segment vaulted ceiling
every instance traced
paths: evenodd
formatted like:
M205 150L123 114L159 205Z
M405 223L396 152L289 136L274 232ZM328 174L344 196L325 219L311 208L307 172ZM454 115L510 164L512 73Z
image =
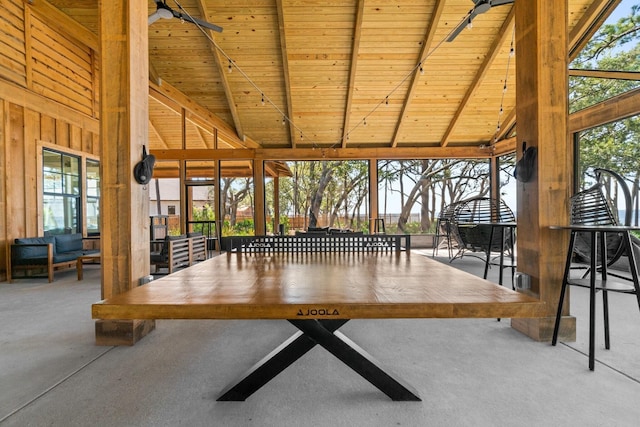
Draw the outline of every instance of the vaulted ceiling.
M160 85L167 83L228 124L240 138L263 148L364 147L454 147L487 145L508 136L515 122L515 56L510 55L514 36L514 4L497 5L474 17L472 29L464 29L450 42L446 40L453 30L466 20L475 3L471 0L233 0L167 0L167 5L185 15L215 23L224 28L220 34L177 19L160 19L149 26L149 57L151 81ZM579 46L615 0L569 0L570 49ZM180 118L168 110L163 102L151 101L150 106L150 141L161 148L174 148L176 130L180 130ZM97 32L96 1L49 0L67 14ZM203 140L210 139L210 130L194 122L192 131ZM149 15L156 11L155 1L149 0Z

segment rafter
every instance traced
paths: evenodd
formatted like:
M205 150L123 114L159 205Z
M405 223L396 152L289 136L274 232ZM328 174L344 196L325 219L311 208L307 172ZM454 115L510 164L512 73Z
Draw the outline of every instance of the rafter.
M238 112L231 87L228 81L227 74L223 68L226 59L213 43L209 43L210 49L215 60L216 66L222 85L226 97L229 110L232 117L236 133L241 140L245 139L245 133ZM210 19L207 6L205 0L197 0L196 3L200 13L206 20ZM215 40L214 31L207 29L203 29L212 40Z
M349 76L345 110L345 114L343 122L342 143L342 148L346 148L347 144L348 128L351 116L351 112L353 97L355 89L354 81L356 77L358 61L358 56L362 31L362 26L364 11L364 0L358 0L355 24L354 25L354 30L351 54L350 74Z
M433 43L436 32L445 4L445 0L438 0L436 4L430 21L428 26L419 56L421 62L426 56ZM391 143L391 147L396 147L406 113L409 108L416 91L420 77L420 69L416 69L415 71L400 114L398 120ZM421 67L425 67L423 63Z
M278 17L279 35L281 53L283 68L283 75L285 91L287 116L289 117L293 117L293 113L291 91L291 87L289 73L288 55L287 52L285 27L282 0L276 0L277 13ZM290 144L292 148L296 148L295 128L293 123L289 122L289 134Z
M512 6L510 11L492 44L483 62L459 105L459 106L441 140L441 146L445 148L448 144L454 130L459 121L466 106L473 95L480 85L487 71L491 65L505 41L509 31L513 26L515 15L515 11Z

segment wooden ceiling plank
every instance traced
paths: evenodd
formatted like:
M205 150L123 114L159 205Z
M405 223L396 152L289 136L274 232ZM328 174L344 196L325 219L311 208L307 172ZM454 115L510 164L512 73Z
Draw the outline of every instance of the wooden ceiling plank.
M360 43L362 32L362 26L364 11L364 0L358 0L352 46L352 50L347 95L347 100L346 100L341 143L342 148L346 148L347 145L349 132L348 127L350 121L353 98L355 87L355 82L358 65L358 62Z
M397 147L399 136L404 123L404 119L412 101L414 99L421 74L421 71L426 67L423 63L419 68L415 70L410 85L409 89L405 97L401 112L398 118L391 142L391 147ZM443 10L444 10L445 0L438 0L436 4L424 38L419 56L421 63L425 60L428 53L431 48Z
M169 147L165 139L158 130L153 121L150 117L149 119L149 129L161 142L164 147L167 148Z
M492 45L477 73L464 96L446 131L441 140L441 146L445 147L448 145L453 132L459 121L465 108L483 80L488 69L491 65L496 57L501 47L504 43L508 34L514 23L515 12L513 6L494 40Z

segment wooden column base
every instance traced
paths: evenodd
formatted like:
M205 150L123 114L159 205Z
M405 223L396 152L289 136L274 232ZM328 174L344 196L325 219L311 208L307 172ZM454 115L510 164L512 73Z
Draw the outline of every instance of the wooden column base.
M155 329L155 320L97 320L95 324L96 345L105 346L114 346L127 345L131 346Z
M541 318L515 318L511 319L511 327L537 341L551 341L552 339L555 321L555 317L545 317ZM562 341L574 342L576 339L576 318L572 316L563 316L560 323L560 327L558 339Z

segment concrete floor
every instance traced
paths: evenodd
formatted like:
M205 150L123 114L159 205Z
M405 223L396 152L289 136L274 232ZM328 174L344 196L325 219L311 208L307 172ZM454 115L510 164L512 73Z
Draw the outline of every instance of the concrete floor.
M51 285L45 279L23 280L0 284L0 426L9 426L398 426L637 426L640 422L640 313L634 296L611 295L612 349L603 349L602 326L598 320L595 372L587 370L587 290L572 288L572 314L578 318L577 342L556 345L534 342L509 327L509 320L486 319L353 320L340 329L418 390L423 402L393 402L325 351L317 347L244 402L216 402L219 391L296 330L285 321L158 321L157 330L133 347L99 347L94 345L94 323L90 315L90 304L100 299L99 266L86 266L85 281L77 282L75 271L59 272ZM475 258L467 257L454 261L452 265L480 275L484 264ZM490 279L496 280L497 268L490 271Z

